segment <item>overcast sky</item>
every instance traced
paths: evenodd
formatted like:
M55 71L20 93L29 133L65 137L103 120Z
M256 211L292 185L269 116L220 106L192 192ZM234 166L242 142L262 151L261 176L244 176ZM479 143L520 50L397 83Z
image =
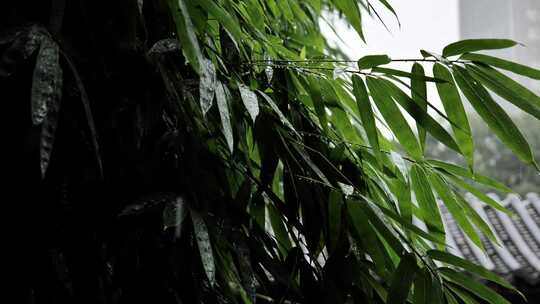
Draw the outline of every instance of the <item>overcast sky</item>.
M336 29L341 37L346 43L338 43L352 59L357 59L367 54L385 53L394 58L419 57L419 49L425 49L439 53L445 45L455 41L459 39L458 8L457 0L434 1L430 0L395 0L391 2L401 21L401 29L392 14L385 12L384 8L378 8L379 13L389 28L390 32L376 19L364 17L364 26L367 44L363 43L353 29L348 27L343 23L337 22ZM323 30L328 33L332 32L326 24L322 23ZM330 37L335 36L329 33Z

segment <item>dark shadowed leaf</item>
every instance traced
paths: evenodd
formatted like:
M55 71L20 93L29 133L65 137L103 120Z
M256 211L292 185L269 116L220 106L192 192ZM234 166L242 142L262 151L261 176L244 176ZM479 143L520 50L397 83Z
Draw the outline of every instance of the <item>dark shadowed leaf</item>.
M37 58L33 74L31 97L32 122L36 125L41 125L40 150L40 164L42 177L44 177L49 164L55 138L63 86L63 75L59 60L59 49L56 43L50 39L43 39Z
M414 254L405 254L401 259L399 264L394 273L391 283L386 304L402 304L407 302L408 295L418 268Z
M202 74L202 67L203 57L195 31L188 8L184 0L167 0L173 13L173 17L176 27L177 34L183 51L186 58L192 67L198 74Z
M215 266L214 257L210 240L206 224L200 214L194 210L190 210L190 212L194 230L194 235L196 240L204 270L211 286L215 285Z

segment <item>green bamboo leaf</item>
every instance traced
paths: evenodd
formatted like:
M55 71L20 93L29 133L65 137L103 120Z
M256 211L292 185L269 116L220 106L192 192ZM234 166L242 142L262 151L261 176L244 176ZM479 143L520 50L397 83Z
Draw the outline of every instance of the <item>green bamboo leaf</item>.
M195 237L199 251L203 267L205 271L207 277L211 286L214 286L215 282L215 264L214 257L210 240L206 224L200 214L194 210L190 210L191 217L193 225Z
M236 44L242 41L242 31L240 25L234 17L230 14L215 1L209 0L198 0L197 3L202 7L210 14L217 19L220 24L231 34L234 39Z
M438 169L441 169L447 173L448 173L462 177L489 187L495 190L506 193L513 193L514 191L508 187L501 183L489 177L476 173L471 172L471 171L457 165L437 160L427 160L431 165Z
M431 187L426 176L426 174L423 168L416 164L412 166L410 173L412 189L416 195L416 199L422 212L422 218L426 225L429 232L440 240L444 240L444 228L439 208Z
M511 304L508 301L498 294L493 290L474 280L468 276L462 273L453 270L449 268L444 267L439 269L440 273L448 280L458 285L462 288L470 291L474 294L490 303L497 304Z
M395 213L389 209L379 206L379 209L388 217L400 224L406 229L419 236L425 239L435 243L439 245L445 245L445 241L438 236L427 233L410 222L405 220L402 216Z
M315 78L308 78L310 94L313 104L316 113L319 119L319 122L323 130L328 134L328 123L327 116L325 108L325 105L322 94L321 87L319 80Z
M387 64L391 62L391 58L387 55L368 55L359 59L357 63L358 67L360 70L372 68L381 65Z
M483 192L479 190L475 187L458 178L454 177L451 177L451 181L456 185L460 187L469 192L485 203L494 208L498 210L506 213L510 215L511 215L511 212L506 208Z
M488 270L483 267L446 252L441 251L437 250L431 250L427 252L428 256L435 260L437 260L460 268L487 280L491 281L504 287L511 290L515 291L521 295L521 293L507 281L498 275Z
M408 295L418 268L415 256L412 254L407 254L402 257L398 266L394 273L391 283L386 304L402 304L407 302Z
M249 87L243 84L238 84L238 86L243 103L254 123L259 113L259 109L258 100L256 94L252 91L251 91Z
M465 290L464 290L460 288L455 284L449 283L451 284L447 284L448 288L455 294L466 304L480 304L479 300L478 300L471 294ZM449 292L446 294L451 295Z
M482 249L484 248L480 237L470 222L461 208L454 195L450 187L445 180L435 173L429 172L428 177L431 184L439 196L446 206L448 210L461 228L469 238L473 241L475 245Z
M364 81L357 75L353 75L352 78L353 89L353 93L355 97L359 112L362 123L370 144L374 151L374 155L378 155L379 160L381 158L380 154L381 154L377 129L375 121L375 115L372 108Z
M403 116L401 112L388 93L388 89L381 80L370 77L367 78L367 83L372 97L379 110L390 128L400 143L408 153L410 155L416 159L421 159L423 154L421 148L408 123Z
M537 167L531 150L527 141L508 115L491 97L484 87L473 78L464 68L454 65L453 70L456 81L463 93L480 116L487 124L490 128L501 140L508 147L525 163L533 165Z
M386 87L390 95L392 95L395 101L399 103L415 120L423 129L429 131L430 134L439 141L451 149L461 153L460 147L457 144L447 131L434 119L419 105L410 97L393 83L387 80L382 80L382 82ZM418 100L422 98L421 96L417 96Z
M461 55L460 59L469 60L476 62L480 62L484 64L506 70L524 76L534 79L540 80L540 70L536 69L520 64L514 62L499 58L483 54L469 53Z
M377 67L373 67L371 72L375 72L387 75L393 75L393 76L409 78L412 80L417 80L427 82L432 82L436 83L441 82L445 83L445 80L437 78L426 76L422 73L423 74L417 74L389 68ZM418 64L420 67L422 66Z
M358 240L363 246L366 251L374 262L380 276L386 277L389 271L393 269L394 265L383 245L378 238L374 228L369 224L369 220L362 207L363 202L350 200L347 200L346 206L351 221L359 238Z
M216 96L216 100L218 108L222 126L222 130L230 152L233 153L234 147L234 140L232 127L231 122L231 117L229 108L230 94L228 91L227 87L218 81L217 83L215 92Z
M357 4L357 1L353 0L334 0L334 3L339 10L344 14L346 18L352 26L356 31L362 40L365 41L362 24L362 17L360 9Z
M214 66L211 60L204 58L201 63L202 72L199 83L199 94L201 110L204 117L213 104L214 94L215 96L216 84L217 81L216 76L216 71Z
M522 110L539 119L540 119L540 97L517 82L505 75L490 67L467 65L467 69L473 77L499 96L510 102Z
M500 246L500 242L495 234L488 224L484 220L465 198L458 191L454 190L454 194L456 199L459 204L462 211L469 219L480 231L486 237L491 241L498 246Z
M508 48L517 45L517 42L511 40L503 39L470 39L459 41L446 46L443 50L443 56L446 57L457 55L465 53L483 50L488 50Z
M411 95L413 100L427 113L427 90L426 81L421 78L426 76L423 67L419 63L414 63L410 74L417 76L412 78L411 79ZM417 121L417 126L419 137L420 145L425 152L426 130L421 127Z
M196 36L195 29L193 24L186 4L184 0L169 0L168 2L172 13L181 47L186 58L196 73L201 74L202 72L202 68L203 56Z
M474 146L472 134L466 112L463 105L462 101L450 71L440 64L436 63L433 68L434 77L444 79L447 83L437 83L436 85L442 104L449 119L453 122L452 127L455 137L461 151L468 163L469 167L472 168L474 160Z

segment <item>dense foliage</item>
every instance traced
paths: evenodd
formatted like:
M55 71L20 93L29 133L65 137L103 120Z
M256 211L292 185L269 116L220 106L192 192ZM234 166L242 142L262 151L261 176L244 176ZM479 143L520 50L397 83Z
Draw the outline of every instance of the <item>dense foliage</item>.
M476 183L507 192L509 188L474 171L474 144L462 94L495 135L523 162L536 167L529 145L510 118L490 95L494 93L540 119L540 98L502 73L501 69L540 80L540 71L475 52L516 46L515 41L495 39L467 40L450 44L439 54L423 50L409 72L387 67L397 60L384 55L367 56L351 62L329 47L318 26L322 12L340 13L363 38L361 17L379 16L372 2L361 0L172 0L76 1L52 0L29 6L23 1L1 3L0 86L6 96L18 96L11 104L25 143L20 152L26 160L20 171L27 189L19 200L27 224L18 229L21 234L19 273L21 293L31 303L309 303L476 303L477 299L493 303L509 303L476 279L487 280L511 290L509 284L488 271L445 252L445 235L437 198L444 203L466 235L481 248L480 233L497 243L489 227L461 195L462 187L497 209L507 211L472 185ZM462 156L466 167L425 158L426 133ZM445 111L433 107L426 95L426 85L436 85ZM387 0L378 0L376 7L394 12ZM425 222L425 231L413 225L413 216ZM425 76L426 67L433 68L433 75ZM407 121L414 119L418 133Z

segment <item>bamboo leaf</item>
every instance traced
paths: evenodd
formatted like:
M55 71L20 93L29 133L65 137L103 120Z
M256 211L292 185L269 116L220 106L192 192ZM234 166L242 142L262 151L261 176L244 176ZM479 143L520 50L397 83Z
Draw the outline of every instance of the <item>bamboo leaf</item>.
M422 218L431 234L444 241L444 227L438 205L424 170L420 166L415 164L412 167L410 172L411 176L411 184L415 194L418 204L422 211Z
M372 108L364 81L357 75L352 76L353 91L356 101L360 115L361 120L369 142L375 153L380 159L380 150L378 134L377 129L375 122L375 115Z
M233 132L231 124L231 117L229 107L230 94L227 88L222 83L218 81L215 89L216 99L222 126L222 130L228 146L230 152L233 153L234 149L234 141Z
M215 286L215 271L216 273L214 257L210 240L206 224L200 214L194 210L190 210L191 217L193 225L195 238L196 240L204 270L211 286Z
M540 97L517 82L494 69L489 67L467 65L467 69L475 79L476 79L492 91L501 97L510 102L522 110L539 119L540 119Z
M183 51L186 58L196 73L201 74L202 72L202 67L203 57L195 31L188 8L184 0L168 0L169 5L176 25L176 31Z
M394 273L390 287L386 303L391 304L402 304L407 302L408 294L413 282L418 267L415 256L412 254L407 254L402 257L398 266Z
M425 77L425 73L423 68L419 63L414 63L412 69L411 73L417 77L411 78L411 95L413 100L427 113L427 90L426 81L420 78ZM417 126L419 137L420 145L425 152L426 130L421 127L417 121Z
M429 131L430 134L439 141L455 151L461 153L460 148L448 132L419 105L409 96L393 83L387 80L381 80L386 87L389 93L394 99L397 102L408 112L423 129ZM422 98L421 96L417 96L418 99Z
M50 39L43 39L37 58L35 67L33 73L31 97L32 122L36 125L41 125L40 148L40 166L42 178L44 177L48 168L55 139L63 87L63 73L59 61L59 49L57 44Z
M453 122L452 127L456 140L460 148L470 167L472 168L474 160L474 146L472 134L467 116L456 85L450 72L440 64L436 63L433 68L433 73L435 77L446 80L446 83L437 83L436 86L442 103L446 113L451 121Z
M361 12L355 0L334 0L334 3L345 16L349 22L356 31L362 40L365 41L362 24L362 17Z
M490 303L497 304L511 304L501 296L491 289L474 280L468 276L462 273L452 270L453 269L442 267L444 268L439 268L439 270L445 278L452 282L457 284L462 288L470 291L479 297L485 300Z
M519 293L511 284L501 277L494 273L488 270L481 266L475 264L471 262L449 253L437 250L431 250L427 252L428 256L435 260L437 260L460 268L487 280L491 281L500 285L504 287Z
M487 124L490 128L501 140L508 147L522 160L526 163L537 166L534 159L532 152L527 141L508 115L491 97L484 87L475 80L464 68L454 65L453 67L455 79L463 93L467 98L473 107L480 116Z
M517 42L511 40L503 39L468 39L466 40L462 40L451 44L447 46L443 49L443 56L448 57L465 53L483 50L488 50L508 48L517 45Z
M359 59L357 63L358 67L360 70L372 68L381 65L387 64L391 62L392 61L390 57L386 55L368 55Z
M479 235L478 234L467 218L466 215L461 208L445 180L436 174L430 172L428 175L431 184L439 196L446 206L448 210L461 228L465 233L479 248L483 248L483 245Z
M420 146L409 125L401 113L401 112L388 93L387 88L380 80L374 78L368 77L366 81L373 99L379 110L392 131L402 146L404 147L408 154L417 159L422 159L422 153Z
M476 62L480 62L487 65L503 69L521 75L534 79L540 80L540 70L536 69L520 64L514 62L499 58L483 54L469 53L461 55L460 59L469 60Z
M214 66L211 60L207 59L203 59L201 63L202 72L199 83L199 91L200 105L203 116L205 116L213 104L213 101L216 88L216 81L217 83L216 75L216 71Z
M238 86L243 103L254 123L259 113L259 109L258 100L256 95L252 90L251 92L250 88L243 84L238 84Z

